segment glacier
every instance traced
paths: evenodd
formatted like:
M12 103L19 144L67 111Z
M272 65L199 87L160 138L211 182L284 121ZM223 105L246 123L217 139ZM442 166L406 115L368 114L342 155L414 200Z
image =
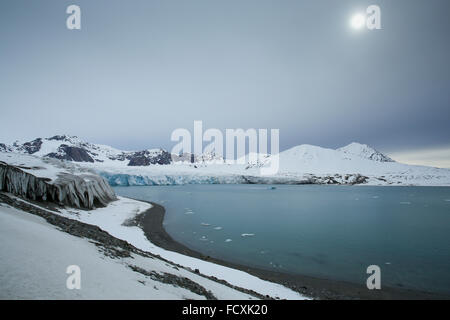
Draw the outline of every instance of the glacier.
M115 194L109 185L106 180L97 175L84 173L77 174L66 172L62 170L56 173L56 178L40 177L33 174L30 172L38 172L43 168L38 166L31 167L9 164L0 160L0 191L4 191L23 198L36 201L50 201L62 206L66 205L71 207L91 210L97 207L105 207L112 201L117 199ZM26 161L26 156L20 157L21 162ZM40 165L46 165L43 161Z

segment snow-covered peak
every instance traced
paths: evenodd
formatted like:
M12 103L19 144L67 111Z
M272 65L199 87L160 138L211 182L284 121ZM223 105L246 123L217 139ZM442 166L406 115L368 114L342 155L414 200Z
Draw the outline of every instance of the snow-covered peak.
M82 144L86 143L76 136L64 135L57 135L47 138L45 138L45 140L52 141L58 141L72 144L74 145L78 144Z
M353 142L348 145L337 149L336 148L337 151L345 153L345 154L356 155L362 158L380 162L395 162L392 159L371 147L365 144L355 143L357 142Z
M334 150L312 145L307 144L303 144L291 148L284 151L280 153L283 157L295 158L305 160L311 160L319 158L326 157L328 153L332 152Z

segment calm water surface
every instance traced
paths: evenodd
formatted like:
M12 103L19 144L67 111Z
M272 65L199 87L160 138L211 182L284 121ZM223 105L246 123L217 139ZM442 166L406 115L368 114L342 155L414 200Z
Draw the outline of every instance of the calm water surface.
M187 185L179 186L115 187L116 194L159 203L166 207L165 229L176 240L202 253L233 262L273 270L365 284L367 278L366 269L369 265L380 265L382 285L445 293L450 293L450 187L430 187L308 186L283 186L251 185Z

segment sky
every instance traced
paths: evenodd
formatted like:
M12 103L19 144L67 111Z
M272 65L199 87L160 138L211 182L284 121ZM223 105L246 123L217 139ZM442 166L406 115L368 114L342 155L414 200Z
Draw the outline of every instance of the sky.
M194 120L202 120L204 128L280 129L280 150L305 143L332 148L340 147L354 141L368 144L402 162L450 167L450 40L450 0L307 0L189 0L135 0L125 1L43 0L39 1L5 0L0 2L0 142L10 143L16 139L25 140L62 134L76 135L90 142L105 144L127 150L161 147L171 149L175 143L169 140L172 130L186 128L192 132ZM378 5L381 10L381 30L354 29L349 26L353 14L365 11L368 5ZM71 3L81 7L81 30L68 30L66 9Z

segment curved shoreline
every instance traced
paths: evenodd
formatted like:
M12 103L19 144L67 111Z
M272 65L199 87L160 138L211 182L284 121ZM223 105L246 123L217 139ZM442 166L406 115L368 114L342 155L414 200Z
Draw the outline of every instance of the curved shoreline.
M229 262L202 254L174 240L164 229L163 224L165 213L165 208L157 203L147 201L154 206L145 212L140 216L139 223L143 230L146 237L154 244L164 249L227 267L243 271L262 279L281 284L298 292L307 296L320 299L450 299L450 296L441 294L385 287L380 290L368 290L365 286L343 281L316 278L302 275L283 273L256 268Z

